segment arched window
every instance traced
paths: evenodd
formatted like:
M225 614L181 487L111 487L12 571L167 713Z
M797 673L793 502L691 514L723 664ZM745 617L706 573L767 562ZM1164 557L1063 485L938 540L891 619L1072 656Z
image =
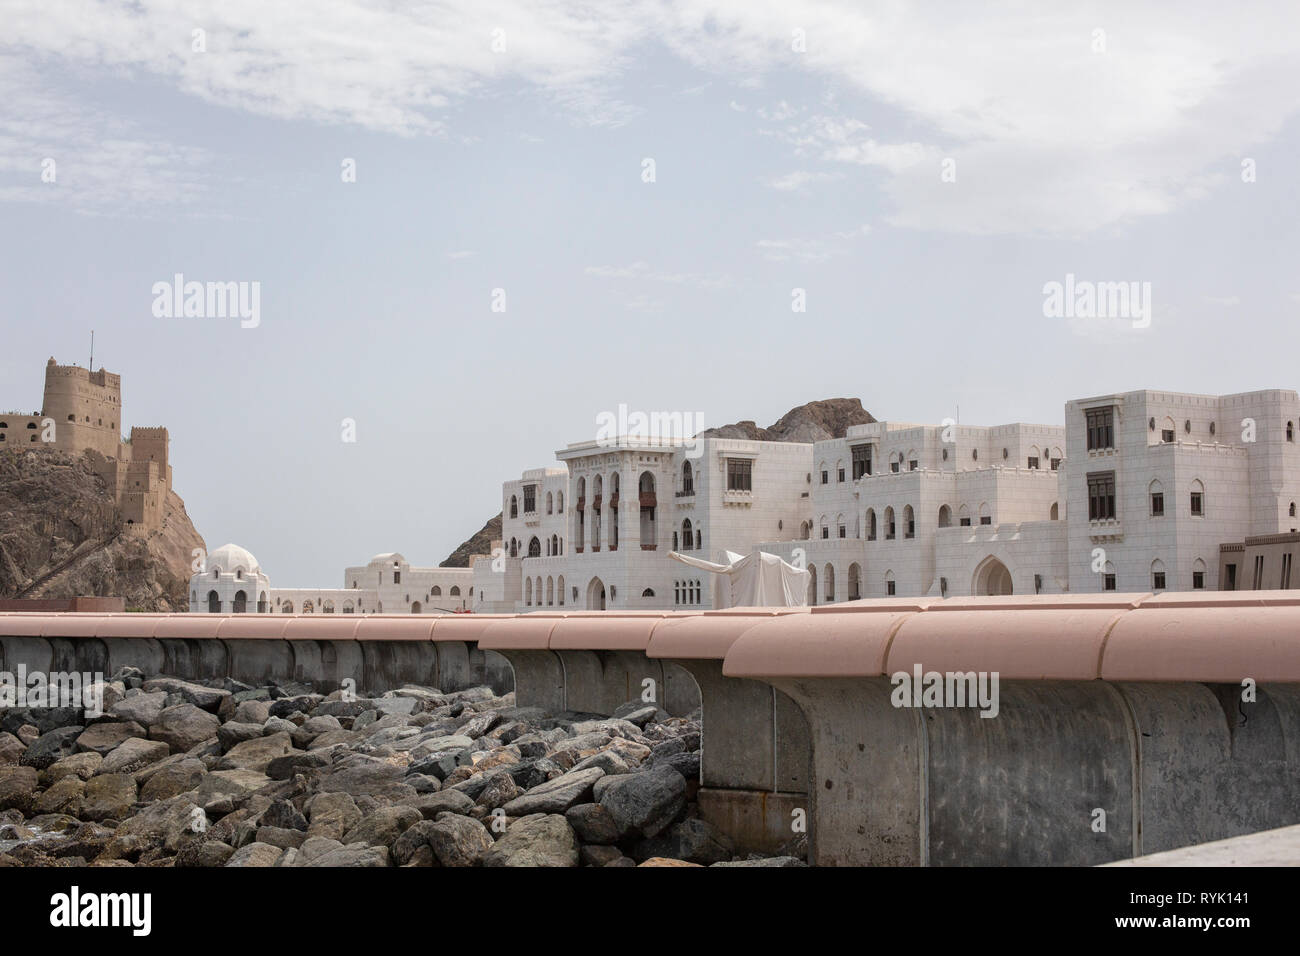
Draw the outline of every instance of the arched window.
M527 556L531 558L543 556L540 542L538 538L535 536L530 539L528 546Z
M524 598L526 606L532 606L532 577L526 577L524 583Z
M1195 590L1200 590L1205 588L1206 580L1206 564L1204 560L1198 558L1194 560L1192 568L1192 588Z
M557 492L557 513L564 514L564 491Z
M884 515L885 531L885 540L894 540L896 536L895 519L894 509L890 506L886 508Z
M903 512L904 530L904 537L910 539L915 537L915 525L914 512L911 505L906 505Z
M1155 517L1163 517L1165 513L1164 500L1164 495L1162 483L1157 479L1150 481L1148 487L1149 509L1150 516Z
M945 504L939 508L937 527L942 528L946 528L951 526L952 522L952 513L949 505Z
M1206 509L1204 486L1200 480L1193 480L1190 486L1190 511L1192 516L1197 517L1205 517Z
M848 571L848 600L854 601L861 599L861 570L859 564L855 562L850 564Z
M698 526L695 531L695 549L700 551L702 543L702 531Z
M559 555L559 539L557 534L552 534L550 542L550 553L553 555Z
M1289 442L1294 442L1294 425L1293 421L1288 421L1286 425L1286 440Z
M512 495L510 499L509 510L509 514L510 518L518 518L518 505L517 496Z
M829 539L829 527L826 516L822 515L819 520L820 535L821 539Z
M554 602L554 583L553 578L548 576L546 580L546 602L547 606L553 606Z
M245 591L241 589L235 593L232 608L233 612L238 614L247 613L247 595Z
M208 613L220 613L221 609L221 602L217 591L213 590L208 592L207 600L208 606Z
M510 549L509 551L510 557L514 558L518 556L518 544L517 539L512 538L510 544Z
M441 587L435 584L430 591L432 597L441 597L442 594Z
M992 521L989 506L987 502L982 502L979 508L979 525L991 525Z
M257 604L257 613L266 613L268 609L268 599L267 592L264 591L260 592Z
M1166 589L1166 577L1165 566L1161 560L1157 559L1151 563L1151 589L1154 591L1160 591Z
M818 600L817 581L817 570L815 565L809 565L808 570L810 575L807 599L807 603L811 606L815 606Z
M686 460L683 464L682 473L682 487L681 492L682 496L693 496L695 492L693 483L694 475L692 466L690 461Z
M557 578L558 604L562 607L565 603L565 585L564 578L562 575Z
M294 609L294 603L290 600L285 600L281 606L282 613L289 614L293 613Z
M1049 520L1059 520L1059 508L1057 502L1053 502L1049 511Z
M322 602L322 612L326 614L331 614L335 613L335 604L330 600L326 600Z
M681 550L679 546L679 533L676 531L672 531L672 550L676 552Z
M845 523L843 514L839 514L836 519L837 537L842 539L846 537L847 527Z
M304 600L302 606L302 614L313 614L315 609L312 600ZM380 609L382 612L382 605Z
M958 525L962 527L966 527L971 525L971 519L967 505L963 503L959 506L958 513Z
M641 597L649 597L651 598L655 596L655 592L651 588L647 588L643 590Z
M887 570L885 576L886 596L896 596L896 583L894 574L891 570Z
M449 592L449 596L456 597L461 596L461 591L459 586L452 586Z
M1297 517L1297 509L1296 502L1292 501L1289 506L1289 517Z
M692 524L689 518L683 521L681 534L682 548L683 551L689 551L693 549L694 539Z
M643 471L638 480L640 532L640 545L642 550L654 550L657 545L657 534L656 511L657 504L655 479L651 471Z
M546 505L547 514L552 514L553 512L554 496L552 492L547 492Z
M877 539L877 527L876 514L874 510L869 508L866 513L867 541L873 541Z

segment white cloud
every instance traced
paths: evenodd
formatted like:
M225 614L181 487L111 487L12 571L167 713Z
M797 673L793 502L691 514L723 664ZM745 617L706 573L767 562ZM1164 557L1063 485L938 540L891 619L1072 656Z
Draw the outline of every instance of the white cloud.
M816 172L804 170L797 170L780 176L770 178L764 181L769 187L781 191L801 191L813 183L835 181L843 178L843 174L831 172Z
M636 280L645 280L677 285L693 285L711 288L729 287L732 283L731 277L725 275L670 272L653 269L644 261L637 261L627 265L617 266L589 266L584 269L585 274L605 278Z
M793 79L823 83L822 116L795 122L802 109L788 97L755 114L766 124L793 124L778 131L799 155L877 180L893 208L888 220L897 226L954 232L1080 235L1175 210L1237 180L1240 158L1271 139L1300 107L1299 7L1249 0L1231 5L1193 0L1177 10L1112 1L1027 14L1021 3L866 5L848 0L663 0L636 5L613 0L458 0L412 5L343 0L303 9L250 0L161 5L114 0L52 4L34 0L8 0L5 7L7 53L23 60L25 80L4 101L33 104L7 125L0 151L10 167L66 120L40 78L61 66L89 76L154 77L195 98L258 115L319 123L345 123L402 135L452 133L460 106L529 91L556 105L569 122L610 126L637 116L640 88L627 78L639 59L659 48L739 89L769 89ZM195 157L172 146L164 195L185 196ZM123 165L148 136L109 135L102 120L89 143L116 142ZM791 24L806 31L806 52L791 51ZM207 53L191 52L191 30L207 30ZM938 162L955 159L956 182L941 181ZM1092 52L1093 29L1106 30L1106 53ZM491 49L495 30L504 31L505 50Z
M764 239L756 242L756 246L762 253L765 258L771 261L784 261L795 260L807 262L823 261L843 252L842 248L832 247L822 240L801 238L793 239Z

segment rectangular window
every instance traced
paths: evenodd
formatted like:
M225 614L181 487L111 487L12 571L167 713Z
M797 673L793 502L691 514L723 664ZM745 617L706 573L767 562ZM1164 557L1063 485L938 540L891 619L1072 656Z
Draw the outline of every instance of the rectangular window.
M1175 439L1175 431L1171 429L1164 429L1161 433L1161 438L1163 443L1173 443Z
M1059 458L1050 458L1050 468L1053 472L1059 470L1061 459Z
M886 582L887 588L887 595L892 596L896 595L896 582L892 580Z
M534 512L536 509L536 485L526 485L523 487L524 507L524 513Z
M1229 591L1236 591L1236 575L1237 567L1235 563L1230 563L1225 566L1226 574L1226 578L1224 590Z
M1087 451L1109 449L1114 448L1114 434L1113 429L1114 411L1112 407L1100 408L1086 410L1087 446Z
M1154 591L1164 590L1166 586L1166 576L1165 572L1161 571L1159 572L1153 572L1153 578L1152 585Z
M1116 591L1116 575L1113 573L1106 573L1103 577L1103 582L1104 590L1109 591Z
M1199 492L1192 492L1190 496L1191 516L1203 516L1204 512L1203 505L1203 493Z
M971 527L971 521L970 517L961 517L959 520L959 526L964 527Z
M845 481L845 470L842 466L837 469L837 481L841 483Z
M980 516L979 521L980 525L991 525L991 516Z
M1041 574L1034 574L1034 585L1036 594L1041 593L1042 585L1042 578Z
M914 538L915 530L915 519L907 520L907 528L905 534L905 538Z
M843 524L838 527L838 537L842 539L846 537L846 528Z
M890 468L892 473L899 473L901 469L901 461L897 460L890 462Z
M752 491L752 459L727 459L727 491Z
M1253 589L1259 590L1262 586L1264 570L1264 555L1257 555L1254 562Z
M1192 586L1194 590L1204 589L1204 571L1194 571L1192 577Z
M908 464L909 471L913 471L917 470L919 463L917 460L911 460Z
M858 445L852 447L852 474L854 480L871 475L871 445Z
M1151 494L1151 516L1156 517L1164 517L1164 511L1163 492L1156 492Z
M824 525L821 529L821 536L824 540L829 538L829 528Z
M1115 472L1088 473L1086 477L1089 502L1089 521L1110 520L1116 518L1115 499Z
M1028 459L1028 468L1036 470L1040 468L1040 459L1036 456L1030 456Z
M895 539L895 522L892 517L887 521L886 540L891 540Z
M824 485L828 484L828 470L821 470L821 483Z
M394 584L400 584L400 571L394 571L393 576Z

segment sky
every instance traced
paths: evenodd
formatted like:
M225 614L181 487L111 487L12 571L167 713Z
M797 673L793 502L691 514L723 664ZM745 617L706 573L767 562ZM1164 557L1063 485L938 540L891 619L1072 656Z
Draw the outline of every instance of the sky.
M231 540L253 551L276 587L340 586L344 567L396 549L415 565L435 565L500 509L501 481L549 464L566 444L594 439L602 412L681 411L710 427L748 418L766 426L792 407L818 398L856 397L882 421L1061 424L1067 399L1142 388L1208 393L1297 387L1300 303L1297 147L1300 143L1300 6L1272 3L1083 3L1052 11L1033 3L557 2L550 0L296 4L4 0L0 60L0 408L36 411L47 358L87 365L93 328L95 365L123 375L123 424L168 426L175 487L210 549ZM257 284L258 313L168 314L158 301L180 273L186 282ZM1135 283L1148 314L1052 315L1046 288L1079 283Z

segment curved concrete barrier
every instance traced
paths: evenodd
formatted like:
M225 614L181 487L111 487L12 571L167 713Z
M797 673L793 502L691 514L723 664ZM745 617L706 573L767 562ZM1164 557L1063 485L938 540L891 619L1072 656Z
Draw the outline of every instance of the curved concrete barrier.
M351 677L366 694L417 682L452 690L475 683L516 689L518 705L605 714L646 692L670 714L703 709L700 809L746 844L770 850L798 831L801 814L814 863L916 865L1096 863L1300 822L1300 594L1282 592L1191 593L869 600L809 609L736 609L714 612L541 612L524 615L323 617L258 615L0 614L0 668L106 673L130 663L147 671L193 678L229 676L250 683L292 677L327 692Z
M491 622L483 631L478 641L479 646L504 658L512 667L517 707L537 707L552 713L559 713L568 709L566 698L566 672L562 658L549 649L550 633L563 615L538 613L529 615L511 616Z
M703 737L701 746L700 787L697 798L701 816L730 835L742 851L773 852L796 835L798 823L809 824L807 789L811 758L811 743L807 724L800 709L787 695L769 684L723 676L723 659L738 637L761 621L807 609L734 609L671 617L657 624L646 653L669 667L680 668L695 685L702 712Z
M766 622L743 633L726 656L723 675L765 681L791 695L808 719L814 752L812 859L823 864L916 865L1080 864L1101 862L1296 822L1300 817L1300 630L1300 601L1239 594L1220 598L1118 595L953 600L908 610L868 601ZM976 689L982 677L993 694L973 707L960 688ZM920 689L938 686L932 702Z

